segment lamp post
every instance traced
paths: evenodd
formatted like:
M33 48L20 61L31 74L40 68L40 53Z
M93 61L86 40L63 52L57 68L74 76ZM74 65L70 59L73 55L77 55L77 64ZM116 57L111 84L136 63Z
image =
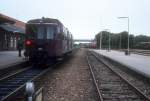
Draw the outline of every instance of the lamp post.
M128 35L127 48L127 55L129 55L129 17L118 17L118 19L127 19L128 21Z

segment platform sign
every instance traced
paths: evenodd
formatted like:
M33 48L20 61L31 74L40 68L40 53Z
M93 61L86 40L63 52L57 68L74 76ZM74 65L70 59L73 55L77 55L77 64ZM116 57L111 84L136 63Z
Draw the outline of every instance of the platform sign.
M33 101L43 101L43 88L40 88L35 94L35 100Z

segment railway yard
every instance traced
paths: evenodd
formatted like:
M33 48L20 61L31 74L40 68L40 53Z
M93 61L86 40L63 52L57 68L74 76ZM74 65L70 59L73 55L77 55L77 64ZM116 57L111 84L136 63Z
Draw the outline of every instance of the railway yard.
M150 20L148 16L150 0L126 0L122 1L116 0L51 0L40 0L36 1L32 0L2 0L0 8L1 12L0 13L0 101L150 101L150 33L149 24Z
M23 65L18 65L12 67L14 69L10 69L11 67L7 67L6 70L4 69L1 70L0 81L0 101L26 101L28 95L25 90L26 82L30 81L34 82L35 88L35 92L41 88L42 88L42 97L43 101L150 101L150 81L148 76L142 73L135 71L128 65L129 67L108 57L104 52L99 54L97 50L93 50L81 48L75 50L69 55L62 60L51 64L47 68L43 66L42 68L32 66L28 63L24 63Z

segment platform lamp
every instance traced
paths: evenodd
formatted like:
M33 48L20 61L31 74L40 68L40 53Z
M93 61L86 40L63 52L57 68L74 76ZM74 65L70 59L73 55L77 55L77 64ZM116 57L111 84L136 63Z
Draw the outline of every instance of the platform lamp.
M118 19L127 19L128 23L128 35L127 48L127 54L125 55L130 55L129 51L130 53L129 48L129 17L118 17Z

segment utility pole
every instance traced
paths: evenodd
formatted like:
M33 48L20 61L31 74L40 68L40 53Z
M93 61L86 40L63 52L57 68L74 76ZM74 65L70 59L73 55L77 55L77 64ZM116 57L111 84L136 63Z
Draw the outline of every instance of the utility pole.
M128 35L127 48L127 54L125 55L130 55L130 49L129 42L130 44L129 37L129 17L118 17L118 19L127 19L128 21Z
M121 51L121 43L122 45L121 40L122 42L121 34L120 35L120 39L119 48Z
M109 31L109 44L108 51L110 51L110 40L111 42L110 35L111 33Z
M100 50L102 50L102 30L100 33Z
M110 36L111 32L110 34L110 29L103 29L109 33L108 40L108 51L112 50L111 49L111 43L110 45L111 39L111 34Z

